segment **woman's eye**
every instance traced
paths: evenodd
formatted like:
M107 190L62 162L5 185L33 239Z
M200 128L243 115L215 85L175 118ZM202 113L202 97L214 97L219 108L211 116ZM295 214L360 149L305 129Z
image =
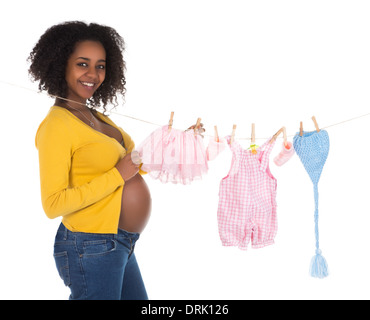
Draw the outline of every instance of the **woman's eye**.
M81 63L76 64L81 67L86 68L88 67L88 64L84 62L79 62ZM98 69L103 70L105 69L105 65L99 65L95 67Z

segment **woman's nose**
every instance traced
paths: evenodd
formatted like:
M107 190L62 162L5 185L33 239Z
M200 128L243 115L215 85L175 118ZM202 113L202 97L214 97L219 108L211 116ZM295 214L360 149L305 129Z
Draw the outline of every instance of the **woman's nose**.
M87 71L86 75L93 80L97 80L99 77L98 70L94 67L90 67Z

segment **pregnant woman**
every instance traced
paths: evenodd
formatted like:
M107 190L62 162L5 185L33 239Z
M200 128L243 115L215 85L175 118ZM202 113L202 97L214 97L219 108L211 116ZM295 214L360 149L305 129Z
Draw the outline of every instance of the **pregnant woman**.
M102 299L106 300L139 299L148 299L146 291L134 252L135 245L148 220L151 208L151 197L147 186L141 175L140 165L130 157L135 145L129 135L114 123L105 115L95 110L98 106L105 109L108 103L117 105L117 94L125 95L125 63L123 59L124 41L113 28L96 24L87 24L78 21L59 24L48 29L41 37L30 54L30 74L34 80L39 82L39 90L45 90L51 96L56 98L55 103L39 126L36 136L36 144L39 154L40 177L42 204L48 218L63 217L56 235L54 247L54 256L59 275L71 291L70 299Z

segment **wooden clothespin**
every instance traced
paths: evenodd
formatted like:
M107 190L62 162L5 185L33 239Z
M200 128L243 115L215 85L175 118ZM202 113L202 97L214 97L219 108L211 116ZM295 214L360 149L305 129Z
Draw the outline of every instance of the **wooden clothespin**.
M273 137L270 141L271 143L274 139L275 141L279 135L283 132L284 134L284 138L286 135L285 127L282 127Z
M194 128L194 135L198 134L197 133L197 128L200 126L201 118L198 118L196 124Z
M300 122L300 136L303 136L303 122Z
M215 134L215 141L218 142L219 142L219 137L218 133L217 126L214 126Z
M171 112L170 120L169 121L168 130L170 131L172 129L174 114L174 112Z
M233 128L230 140L230 145L234 142L236 127L238 126L235 124L234 123Z
M255 145L255 125L256 124L252 123L252 127L251 138L251 146L254 145Z
M320 132L320 130L317 122L315 116L313 116L312 119L315 125L316 131L319 132Z
M252 123L251 141L251 144L249 149L251 150L252 154L257 154L257 149L258 147L255 142L255 125L256 124Z

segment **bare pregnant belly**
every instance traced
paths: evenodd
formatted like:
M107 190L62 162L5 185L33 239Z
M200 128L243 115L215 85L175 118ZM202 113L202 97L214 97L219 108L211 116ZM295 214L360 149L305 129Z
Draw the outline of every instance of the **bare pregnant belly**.
M141 233L144 229L148 221L150 215L151 209L151 198L149 189L146 183L140 174L136 174L136 175L124 184L122 195L121 210L119 222L119 228L123 229L129 232Z

